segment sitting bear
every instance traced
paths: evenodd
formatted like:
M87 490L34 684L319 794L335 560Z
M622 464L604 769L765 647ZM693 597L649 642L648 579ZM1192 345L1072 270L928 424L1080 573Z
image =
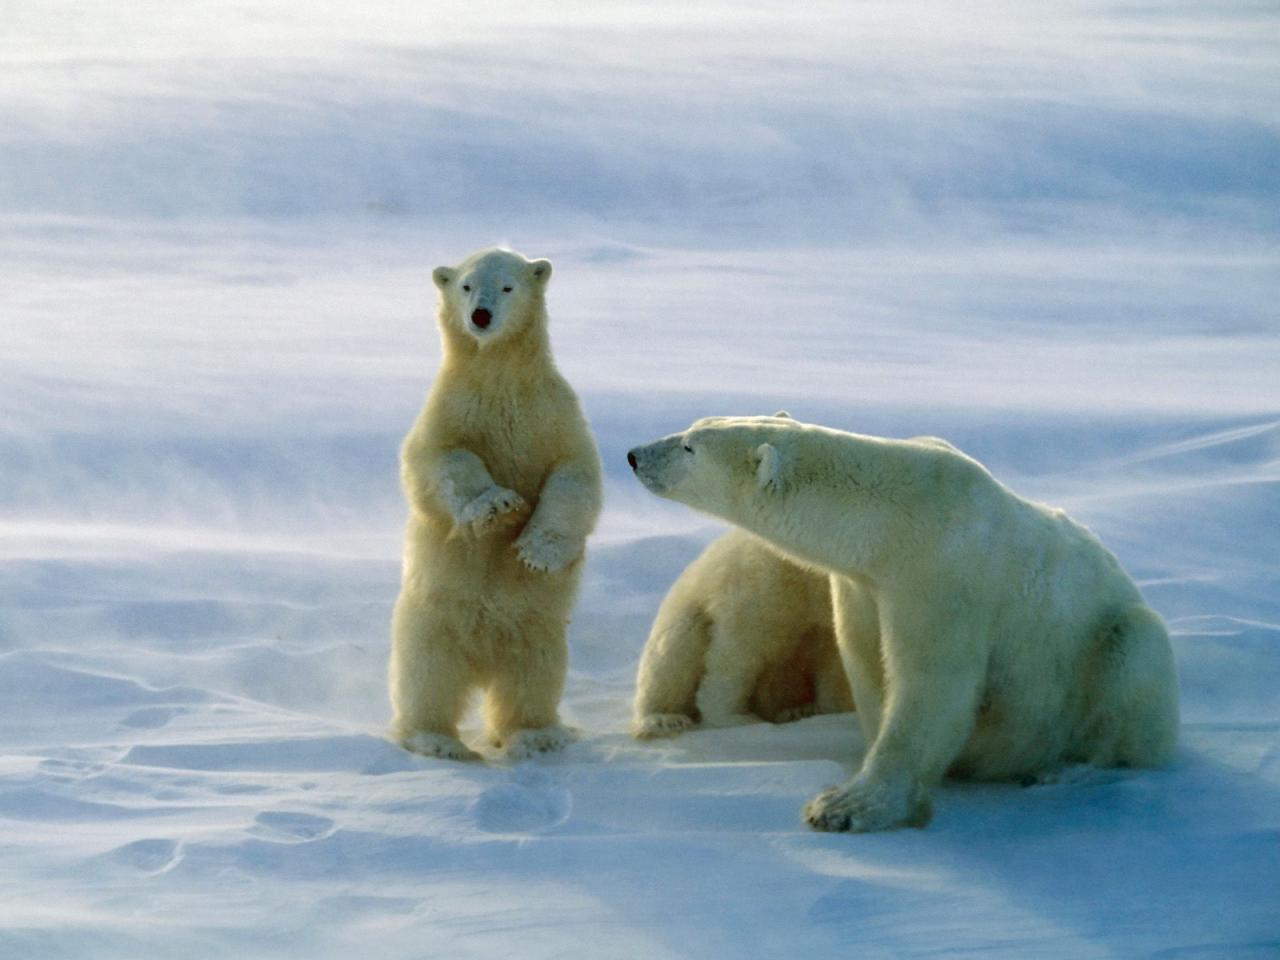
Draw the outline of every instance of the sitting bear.
M1179 725L1177 678L1167 631L1117 562L1091 533L1059 511L1019 498L972 459L939 439L893 440L853 434L779 418L703 418L686 431L632 450L627 457L639 479L650 491L742 526L804 565L831 574L836 632L868 750L854 778L817 796L805 809L806 820L818 829L868 831L929 822L931 789L947 774L985 779L1034 779L1073 761L1105 766L1156 766L1170 760Z
M492 742L515 758L565 745L571 735L559 724L558 707L567 668L566 630L579 583L586 539L599 515L602 495L600 463L595 443L575 395L552 361L544 296L552 264L503 250L488 250L433 272L440 295L439 326L443 347L442 366L401 451L402 481L410 508L403 562L402 589L393 614L389 684L393 710L391 737L414 752L459 760L479 757L458 740L457 724L474 690L487 690L486 714Z
M714 541L690 564L672 586L659 608L640 662L634 709L633 735L641 739L674 735L690 728L697 718L707 726L725 726L762 719L778 723L817 713L843 712L854 708L835 642L828 578L790 562L753 535L735 528Z

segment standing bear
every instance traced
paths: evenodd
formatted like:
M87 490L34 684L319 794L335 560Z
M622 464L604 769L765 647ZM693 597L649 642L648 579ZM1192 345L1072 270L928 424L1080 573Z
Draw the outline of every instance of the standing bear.
M696 719L713 728L757 721L783 722L818 713L844 712L854 708L836 645L828 577L792 563L755 536L734 528L711 543L685 570L668 591L656 615L639 665L632 732L639 739L672 736L691 728Z
M441 369L401 450L401 478L409 504L401 590L393 615L389 684L393 712L391 736L414 753L454 759L476 759L479 755L459 741L457 725L474 691L484 690L490 741L512 759L563 747L572 737L559 721L558 708L567 669L567 626L580 579L585 543L601 509L600 456L575 394L552 362L544 295L552 264L498 249L476 253L455 267L438 267L432 275L440 293L439 325L443 350Z
M684 432L632 450L627 459L650 491L742 526L811 568L831 574L837 638L868 750L854 778L817 796L805 809L807 821L818 829L868 831L929 822L931 789L947 774L985 779L1032 779L1074 761L1104 766L1156 766L1172 758L1178 727L1177 677L1167 631L1114 558L1093 535L1062 512L1022 499L995 480L986 468L941 440L884 440L776 418L703 418Z

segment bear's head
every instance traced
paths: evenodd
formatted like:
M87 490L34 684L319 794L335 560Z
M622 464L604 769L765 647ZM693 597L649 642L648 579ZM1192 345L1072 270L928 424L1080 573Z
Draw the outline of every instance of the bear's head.
M805 427L782 412L772 417L714 417L698 420L686 430L635 448L628 453L628 461L639 480L655 494L732 521L741 521L740 512L759 500L784 491L787 481L790 440Z
M551 263L544 259L531 261L512 250L490 249L473 254L455 267L437 267L432 274L441 298L440 322L447 335L460 335L481 349L514 339L534 325L540 324L545 316L544 291L552 271Z

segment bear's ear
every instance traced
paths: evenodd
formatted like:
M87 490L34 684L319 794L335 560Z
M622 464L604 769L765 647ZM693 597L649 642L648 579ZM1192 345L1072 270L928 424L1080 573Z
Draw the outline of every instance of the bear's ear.
M539 259L530 263L531 274L539 286L545 286L552 274L552 265L550 261L545 259Z
M767 443L762 443L753 452L752 458L756 465L756 474L757 484L760 489L772 492L779 492L783 487L783 475L785 463L781 455L776 448Z
M779 419L793 419L789 412L785 410L778 410L773 416L774 418Z
M436 268L433 272L433 281L438 288L443 291L455 279L455 271L451 268L442 266Z

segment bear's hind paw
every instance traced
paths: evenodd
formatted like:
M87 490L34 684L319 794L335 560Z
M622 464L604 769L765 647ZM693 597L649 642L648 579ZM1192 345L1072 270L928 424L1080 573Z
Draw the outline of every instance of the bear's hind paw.
M816 703L810 703L782 710L772 721L777 724L791 723L817 715L818 707Z
M515 761L525 760L537 755L558 751L575 741L578 736L577 732L560 724L555 724L542 728L518 730L496 746L501 746L505 758Z
M643 740L674 737L687 731L693 727L693 720L688 715L673 713L656 713L637 718L632 729L633 736L637 739Z
M468 747L456 738L437 733L419 732L400 741L401 746L414 753L422 756L461 761L474 761L482 759L481 755Z

